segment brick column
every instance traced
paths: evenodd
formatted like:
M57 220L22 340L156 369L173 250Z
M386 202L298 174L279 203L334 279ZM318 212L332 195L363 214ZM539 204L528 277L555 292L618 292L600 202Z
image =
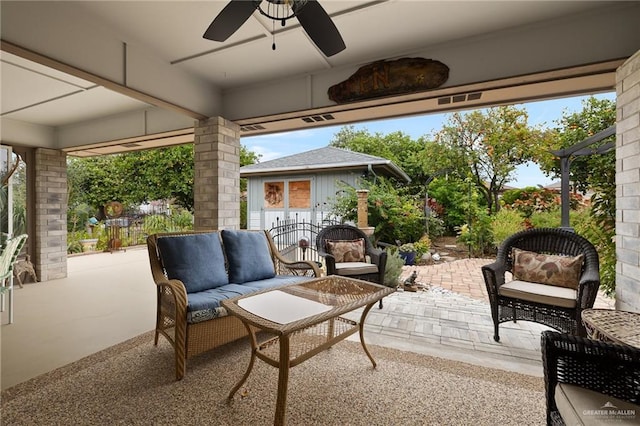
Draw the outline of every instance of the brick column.
M618 69L616 79L617 85L616 162L616 255L617 259L616 274L616 309L640 312L640 51L638 51Z
M66 153L57 150L38 148L35 152L35 192L34 196L35 236L32 235L30 244L34 244L34 264L37 274L41 281L45 281L67 277L67 180Z
M357 226L360 228L368 228L368 196L369 190L356 190L357 196Z
M238 125L221 117L214 117L207 120L197 121L195 128L194 151L194 226L195 230L218 229L240 229L240 129Z
M357 195L357 224L358 228L362 230L365 234L369 236L373 235L375 228L369 226L368 221L368 200L369 190L361 189L356 191Z

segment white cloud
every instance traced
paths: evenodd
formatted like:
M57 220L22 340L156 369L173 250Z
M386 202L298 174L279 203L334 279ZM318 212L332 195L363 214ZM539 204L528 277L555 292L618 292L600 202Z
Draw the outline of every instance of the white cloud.
M268 148L261 145L254 145L246 148L252 151L261 156L260 158L260 162L270 161L271 160L285 156L281 152L272 150Z

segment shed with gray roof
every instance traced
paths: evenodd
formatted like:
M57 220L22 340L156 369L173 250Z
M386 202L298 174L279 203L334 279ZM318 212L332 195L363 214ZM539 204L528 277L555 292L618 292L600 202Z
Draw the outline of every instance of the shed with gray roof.
M340 183L349 185L356 188L360 188L360 179L364 176L378 176L391 177L404 182L410 182L409 176L400 168L390 160L370 155L333 147L325 147L260 163L240 167L240 177L247 178L247 229L268 229L275 225L276 221L291 218L295 218L313 223L318 223L328 216L334 201L341 191Z

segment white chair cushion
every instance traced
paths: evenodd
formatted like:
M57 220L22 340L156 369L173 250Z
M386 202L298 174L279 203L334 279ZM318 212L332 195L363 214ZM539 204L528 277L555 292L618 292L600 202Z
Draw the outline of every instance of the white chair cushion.
M563 383L559 383L555 389L555 401L559 412L566 425L584 425L588 426L593 425L611 424L620 425L638 425L640 422L640 406L587 389L574 385Z
M342 262L335 264L336 274L345 276L354 275L373 274L378 273L378 269L377 265L363 262Z
M500 286L498 293L502 296L519 299L527 301L540 303L567 308L576 308L577 291L573 289L551 285L535 283L524 281L514 280Z

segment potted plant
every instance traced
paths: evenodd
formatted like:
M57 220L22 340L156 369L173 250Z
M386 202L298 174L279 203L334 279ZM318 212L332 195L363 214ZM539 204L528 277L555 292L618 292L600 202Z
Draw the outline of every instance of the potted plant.
M416 256L416 249L414 243L406 243L399 246L399 253L400 257L405 261L405 265L414 265Z

